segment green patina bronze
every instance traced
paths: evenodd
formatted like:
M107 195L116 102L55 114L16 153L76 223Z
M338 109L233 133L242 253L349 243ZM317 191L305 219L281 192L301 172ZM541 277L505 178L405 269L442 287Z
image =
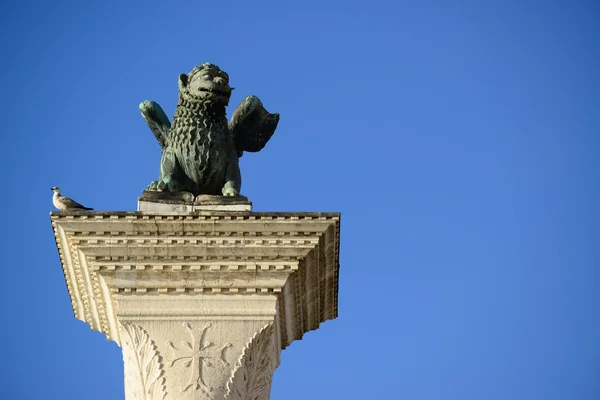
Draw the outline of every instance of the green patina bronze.
M159 179L148 186L148 191L163 191L172 193L189 192L196 196L203 194L231 196L238 196L241 188L241 178L238 159L245 151L256 152L261 150L273 134L279 121L279 113L270 114L263 106L259 98L255 96L248 96L240 103L234 112L231 121L227 123L225 108L229 102L231 91L228 75L217 66L209 63L205 63L193 69L188 75L182 73L179 78L179 99L172 125L162 109L156 102L149 100L142 102L139 107L143 117L156 137L162 149Z

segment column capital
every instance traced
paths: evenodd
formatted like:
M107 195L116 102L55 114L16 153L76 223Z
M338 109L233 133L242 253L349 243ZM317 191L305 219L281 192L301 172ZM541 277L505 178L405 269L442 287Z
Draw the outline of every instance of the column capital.
M321 322L337 317L340 215L336 213L270 213L205 211L192 213L104 212L52 212L51 220L75 316L123 347L126 376L126 398L179 399L220 399L268 398L271 376L279 361L279 352L306 332L317 328Z

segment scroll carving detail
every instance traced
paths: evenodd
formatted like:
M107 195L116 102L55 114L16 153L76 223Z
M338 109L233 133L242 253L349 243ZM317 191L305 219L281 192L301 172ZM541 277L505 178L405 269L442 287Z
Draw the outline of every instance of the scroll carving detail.
M155 344L150 338L147 332L141 326L125 323L120 323L120 331L125 369L125 374L127 385L126 389L127 393L126 398L136 400L163 400L166 395L165 380L162 359Z
M269 323L262 328L259 332L255 333L245 347L242 354L237 362L230 378L227 384L227 389L225 399L232 400L268 400L270 396L272 377L273 373L277 366L276 350L274 340L274 328L273 323Z

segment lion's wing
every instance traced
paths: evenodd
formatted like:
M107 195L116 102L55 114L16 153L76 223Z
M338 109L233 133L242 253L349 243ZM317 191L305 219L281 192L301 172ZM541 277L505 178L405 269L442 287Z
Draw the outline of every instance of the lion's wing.
M139 106L140 112L163 149L166 145L168 140L171 124L168 118L159 104L151 100L145 100Z
M229 124L229 129L233 137L238 156L241 156L244 151L254 152L258 152L264 147L275 131L279 120L279 113L272 114L267 111L258 97L254 96L245 97L235 110Z

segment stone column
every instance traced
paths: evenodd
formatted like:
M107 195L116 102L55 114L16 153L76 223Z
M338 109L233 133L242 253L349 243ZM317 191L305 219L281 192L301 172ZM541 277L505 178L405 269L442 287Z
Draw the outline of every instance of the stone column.
M339 218L338 213L256 213L249 211L222 211L215 205L213 210L167 212L162 204L159 212L73 212L51 213L51 219L75 316L123 347L126 399L269 399L272 375L279 363L280 351L324 321L337 317ZM146 204L140 209L153 210L152 205Z

